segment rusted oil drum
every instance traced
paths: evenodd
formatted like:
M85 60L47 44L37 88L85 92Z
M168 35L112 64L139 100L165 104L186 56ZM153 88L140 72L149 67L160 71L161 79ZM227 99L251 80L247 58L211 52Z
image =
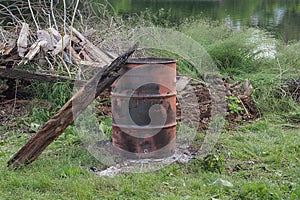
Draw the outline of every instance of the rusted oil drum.
M112 91L112 141L115 151L123 156L133 159L142 158L162 158L170 156L174 153L176 136L176 60L163 58L134 58L127 61L124 70L124 74L113 84Z

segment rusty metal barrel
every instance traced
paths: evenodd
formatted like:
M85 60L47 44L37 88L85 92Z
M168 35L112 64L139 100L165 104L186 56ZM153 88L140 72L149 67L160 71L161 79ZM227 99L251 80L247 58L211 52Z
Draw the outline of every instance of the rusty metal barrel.
M164 58L133 58L128 60L125 66L123 75L112 85L112 143L116 153L131 159L146 158L162 158L170 156L174 153L175 149L176 131L176 60Z

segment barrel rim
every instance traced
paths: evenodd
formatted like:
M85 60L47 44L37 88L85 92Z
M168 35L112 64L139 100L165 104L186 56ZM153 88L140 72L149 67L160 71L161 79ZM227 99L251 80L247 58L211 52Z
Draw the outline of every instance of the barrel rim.
M154 99L160 98L173 97L177 95L177 92L171 92L163 94L137 94L131 93L127 92L129 93L112 92L111 91L111 95L114 97L127 98L147 98L151 99L152 98L156 98Z
M143 58L129 58L126 63L127 64L163 64L176 63L177 60L172 58L164 58L150 57L147 57Z
M166 123L168 124L158 126L152 125L153 126L145 125L140 125L142 126L135 125L119 124L112 122L112 128L120 128L129 129L142 130L159 129L170 129L175 127L175 129L178 123L176 121L172 123Z

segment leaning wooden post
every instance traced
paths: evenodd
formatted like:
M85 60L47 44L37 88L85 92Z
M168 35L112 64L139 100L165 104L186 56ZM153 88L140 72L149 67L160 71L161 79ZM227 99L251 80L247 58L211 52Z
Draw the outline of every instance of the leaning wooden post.
M137 48L138 44L136 44L125 53L117 58L108 66L101 70L76 93L58 112L47 121L35 135L8 161L8 167L14 168L14 169L19 167L23 164L28 164L32 162L41 154L43 150L66 130L67 126L71 124L76 119L79 114L83 112L94 99L103 91L107 88L120 76L119 71L126 62L129 57Z

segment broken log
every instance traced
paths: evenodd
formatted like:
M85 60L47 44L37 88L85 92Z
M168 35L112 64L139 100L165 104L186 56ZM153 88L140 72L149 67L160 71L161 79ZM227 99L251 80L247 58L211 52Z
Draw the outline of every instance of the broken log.
M120 75L119 71L126 62L129 57L137 48L138 43L130 49L125 53L117 58L108 66L102 69L99 69L99 72L85 85L53 116L47 121L35 135L8 161L8 167L15 169L19 167L24 164L28 164L34 161L50 143L51 143L64 132L67 127L76 119L78 115L84 111L88 106L97 96L114 82Z
M82 80L72 79L68 77L64 76L60 76L51 74L47 74L35 72L30 72L28 71L11 68L0 67L0 78L16 79L32 81L33 80L38 80L38 81L54 83L59 82L66 82L75 83L76 81L76 84L83 86L87 81Z

